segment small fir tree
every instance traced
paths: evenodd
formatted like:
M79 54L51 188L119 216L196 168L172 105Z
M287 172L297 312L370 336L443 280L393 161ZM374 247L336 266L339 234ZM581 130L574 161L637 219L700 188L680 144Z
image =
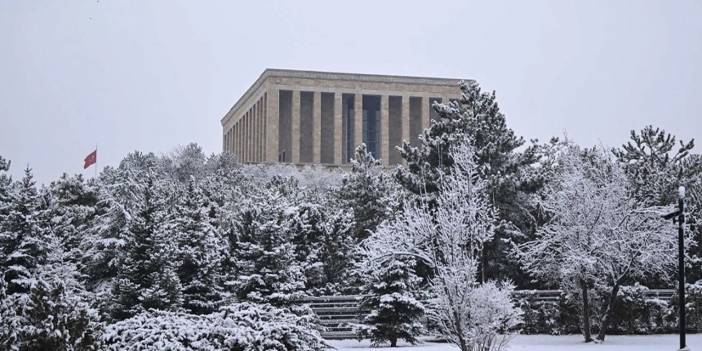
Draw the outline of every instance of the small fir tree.
M360 305L361 309L371 311L361 319L361 325L357 326L358 339L370 338L375 346L389 341L391 347L396 347L399 339L415 344L423 329L419 319L424 315L424 305L415 298L416 290L421 279L416 276L413 267L415 263L411 260L402 260L394 257L381 265L376 265L373 272L369 272L370 279L362 291L365 296Z
M47 253L47 244L45 236L45 228L42 216L43 209L39 195L36 189L31 170L27 167L24 177L17 185L11 195L10 201L6 209L6 214L0 226L0 269L0 273L3 273L8 285L7 290L8 294L21 293L28 293L32 280L32 274L35 268L44 261Z

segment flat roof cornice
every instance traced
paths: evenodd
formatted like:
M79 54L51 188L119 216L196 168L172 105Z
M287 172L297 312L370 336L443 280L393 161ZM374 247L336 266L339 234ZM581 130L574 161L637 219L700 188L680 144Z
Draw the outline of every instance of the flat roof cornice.
M388 75L348 73L312 71L281 69L273 69L267 68L259 77L245 92L230 109L221 120L221 124L224 125L234 111L235 111L251 97L264 83L268 78L277 77L328 80L339 80L380 83L411 84L426 85L449 86L457 86L463 79L421 77Z

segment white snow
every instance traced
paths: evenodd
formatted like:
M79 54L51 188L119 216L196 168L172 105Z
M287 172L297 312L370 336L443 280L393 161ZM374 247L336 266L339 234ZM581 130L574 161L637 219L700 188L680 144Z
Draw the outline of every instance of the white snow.
M653 351L678 350L679 335L666 334L668 335L624 336L607 336L606 341L600 344L590 343L584 343L581 335L566 335L562 336L542 335L520 335L515 337L508 350L513 351ZM387 347L371 348L368 339L360 342L353 340L339 340L337 341L329 341L330 345L340 351L368 351L382 349L390 351L445 351L458 350L458 348L450 344L433 342L428 341L414 346L399 342L399 347L393 348ZM687 346L692 350L702 350L702 334L687 335Z

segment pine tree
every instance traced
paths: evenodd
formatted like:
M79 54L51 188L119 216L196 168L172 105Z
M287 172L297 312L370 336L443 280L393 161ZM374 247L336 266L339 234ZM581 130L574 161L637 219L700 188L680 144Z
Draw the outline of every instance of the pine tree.
M19 350L37 350L78 351L99 350L99 344L98 340L100 332L99 326L95 321L95 316L86 302L72 298L66 290L64 285L58 281L46 282L41 280L32 285L26 305L20 307L18 313L20 327L17 333Z
M283 226L294 246L295 260L304 270L306 278L306 288L311 293L332 294L341 289L348 289L350 281L348 281L352 266L352 251L355 243L352 233L354 223L350 213L342 211L334 212L334 209L326 208L322 205L304 203L298 206L291 206L286 210L287 214Z
M47 252L47 244L45 236L45 229L42 217L42 207L39 195L36 189L31 170L27 167L24 177L17 185L11 195L10 202L7 207L5 217L0 226L0 264L0 273L3 273L8 284L7 289L7 294L22 293L28 293L32 280L32 274L34 269L45 260Z
M408 164L396 170L395 177L408 191L426 198L430 206L434 206L436 194L440 191L439 178L450 171L454 161L448 155L453 146L469 141L473 148L479 175L487 180L487 193L494 207L498 208L500 225L492 242L487 243L481 259L481 279L504 277L520 280L525 280L515 263L511 262L506 254L511 246L510 241L522 241L535 230L536 224L532 211L529 195L539 189L542 184L533 182L536 178L522 176L522 171L535 161L535 147L529 147L521 153L517 150L525 144L524 138L518 137L507 125L505 116L500 110L494 93L484 93L475 81L461 83L462 98L457 101L432 106L440 118L432 121L432 125L421 134L417 146L405 142L399 151Z
M362 243L361 249L366 259L365 266L384 265L395 257L409 258L423 261L433 274L427 285L434 298L427 305L427 315L436 326L441 335L464 351L477 350L503 350L520 320L520 313L511 300L511 285L491 282L478 283L476 277L479 258L486 242L494 237L496 212L486 195L486 181L480 178L472 149L468 143L455 145L449 153L453 163L451 171L440 175L437 196L432 207L424 201L409 198L403 205L403 211L390 220L380 225L376 233Z
M296 260L295 245L291 242L290 231L286 230L284 225L285 213L289 206L284 195L280 190L288 187L269 186L243 203L236 219L236 234L230 242L231 249L236 259L236 279L230 283L238 300L260 303L269 303L279 306L288 305L303 296L306 280L303 269Z
M421 279L416 276L413 267L415 263L411 260L403 261L394 257L380 265L376 265L373 272L368 272L370 277L363 290L365 297L362 301L360 306L362 310L371 311L361 319L362 325L358 326L358 339L370 338L375 346L389 341L391 347L397 347L397 341L401 339L414 344L418 341L418 337L423 329L419 320L424 312L424 305L415 298L417 289Z
M153 176L149 176L143 189L142 202L139 209L130 222L128 231L130 235L124 248L125 256L118 274L116 283L113 287L113 293L116 302L112 312L113 318L120 320L130 317L151 306L142 304L141 292L152 287L153 283L153 274L160 270L160 262L157 256L159 239L157 235L159 229L158 225L163 218L158 205Z
M6 174L10 168L10 161L7 160L0 156L0 223L6 214L7 208L10 201L10 189L12 182L12 178Z
M686 272L688 279L694 281L702 278L702 269L699 264L702 260L702 209L702 193L699 189L702 185L702 156L692 153L694 146L694 139L687 142L678 139L673 135L660 128L649 125L639 131L631 130L630 140L620 148L612 151L622 165L631 185L632 196L640 204L646 206L664 206L677 205L678 186L684 186L688 189L686 201L686 221L689 225L690 230L696 233L697 244L692 247L690 253L693 263Z
M85 264L85 270L88 274L91 288L101 286L109 287L120 271L126 252L125 247L132 237L130 232L131 222L140 208L147 179L156 174L157 158L152 154L145 154L138 152L132 152L124 158L117 169L107 167L101 174L97 184L99 201L96 206L96 214L92 225L81 247L83 253L82 260Z
M97 321L97 311L90 307L90 303L95 297L84 288L81 277L69 255L63 248L60 238L51 234L47 235L48 251L44 262L32 270L28 293L20 294L6 295L4 287L5 280L0 281L0 349L17 350L98 350L100 345L98 341L101 331L101 326Z
M686 163L694 146L694 138L686 143L682 141L677 141L676 137L659 128L650 125L645 127L640 131L631 130L630 140L619 149L614 149L613 153L623 165L626 172L632 184L632 188L635 199L642 204L655 206L660 205L668 205L677 201L677 187L686 184L702 171L702 163Z
M391 201L393 194L397 192L393 187L394 183L384 171L380 161L373 158L364 143L356 148L352 164L351 173L344 178L341 188L337 192L343 208L349 208L353 210L355 222L354 236L358 242L368 237L389 214L391 209Z
M184 307L193 313L200 314L210 313L216 309L222 300L221 277L222 252L223 248L222 241L209 220L206 209L203 205L203 197L192 176L176 207L166 230L177 243L176 258L178 266L175 268L183 288L183 295Z

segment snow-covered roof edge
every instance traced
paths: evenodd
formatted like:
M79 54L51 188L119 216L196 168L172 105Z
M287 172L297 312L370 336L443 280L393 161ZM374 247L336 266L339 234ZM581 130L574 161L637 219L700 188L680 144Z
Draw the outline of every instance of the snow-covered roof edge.
M299 70L266 68L259 77L244 93L221 119L221 124L224 125L232 114L235 111L251 97L264 83L269 77L279 77L302 78L332 80L343 80L371 82L410 84L437 85L456 86L462 81L471 80L469 79L443 78L410 76L372 74L353 73L331 72Z

